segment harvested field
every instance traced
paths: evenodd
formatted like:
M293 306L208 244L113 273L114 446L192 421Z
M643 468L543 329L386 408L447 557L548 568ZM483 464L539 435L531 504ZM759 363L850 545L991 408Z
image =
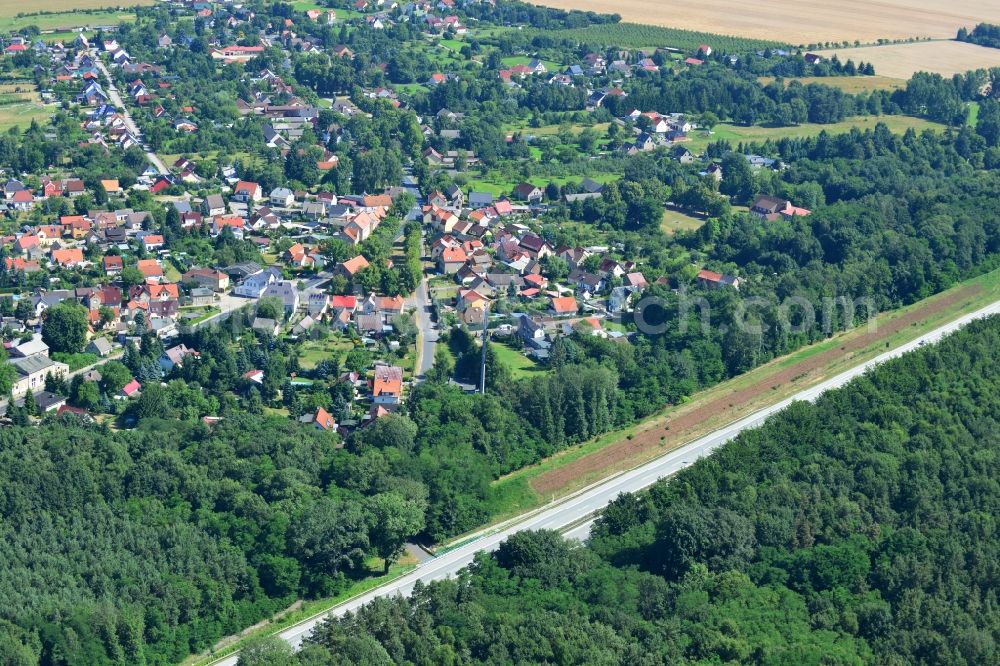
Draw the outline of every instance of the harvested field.
M1000 0L958 0L947 3L931 0L843 0L833 3L814 3L785 0L749 4L740 0L686 0L670 3L641 0L546 0L536 3L554 7L619 14L627 21L800 44L853 41L874 42L880 39L905 39L911 37L953 38L960 26L971 27L980 22L1000 23Z
M530 480L530 488L541 496L557 493L596 475L630 467L630 461L637 462L663 453L665 446L672 448L697 438L710 422L713 430L746 414L747 408L781 387L801 380L821 381L824 370L841 358L871 347L956 305L968 301L983 291L981 284L970 284L885 321L877 329L854 337L845 343L808 356L794 364L783 363L781 358L770 363L774 371L751 384L738 387L709 401L696 402L662 419L654 419L649 427L562 466L551 469Z
M906 79L875 75L877 76L858 76L796 77L783 79L787 88L792 82L798 82L804 85L817 84L835 88L850 94L880 90L895 90L906 86ZM774 77L759 77L759 81L765 86L774 81Z
M881 76L908 79L916 72L923 71L936 73L946 76L977 69L1000 66L1000 50L957 41L933 41L919 43L886 45L823 51L818 53L831 57L835 52L841 60L851 59L856 63L863 61L874 65L876 73Z

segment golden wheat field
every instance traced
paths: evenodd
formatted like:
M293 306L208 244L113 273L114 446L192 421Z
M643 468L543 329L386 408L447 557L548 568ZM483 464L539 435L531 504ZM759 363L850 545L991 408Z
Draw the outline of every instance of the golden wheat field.
M915 72L924 71L937 73L947 76L971 70L992 67L1000 67L1000 49L994 49L967 43L952 41L933 41L920 43L887 45L824 51L818 52L829 57L836 53L841 60L851 59L855 62L871 62L879 76L907 79Z
M910 37L952 38L961 26L971 27L980 22L1000 23L1000 0L955 0L948 2L937 0L838 0L834 2L810 2L806 0L683 0L668 3L661 0L534 0L539 4L566 9L576 9L620 14L625 21L770 40L794 44L853 41L873 42L879 39L902 39Z

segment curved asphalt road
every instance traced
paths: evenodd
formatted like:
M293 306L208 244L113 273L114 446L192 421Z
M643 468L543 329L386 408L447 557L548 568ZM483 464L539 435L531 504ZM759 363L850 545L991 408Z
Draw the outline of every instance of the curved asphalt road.
M571 528L566 533L572 536L586 536L593 516L620 494L638 491L692 464L698 459L711 453L744 430L758 426L773 414L785 408L794 401L813 400L826 391L842 386L872 367L925 344L936 342L946 335L959 329L974 319L1000 313L1000 300L978 311L960 318L892 351L886 353L783 401L722 428L711 434L633 470L617 475L583 490L557 503L510 522L493 532L486 531L477 539L423 564L408 574L280 633L281 638L297 648L316 626L330 616L341 616L379 597L398 594L408 595L417 580L427 582L452 576L470 563L477 552L494 551L503 540L519 531L526 530ZM231 655L214 662L212 666L236 666L239 655Z

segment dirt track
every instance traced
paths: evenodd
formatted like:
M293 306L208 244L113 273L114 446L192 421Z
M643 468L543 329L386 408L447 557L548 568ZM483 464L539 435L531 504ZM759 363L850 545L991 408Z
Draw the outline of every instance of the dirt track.
M530 481L533 490L541 495L557 493L582 478L598 472L615 468L622 469L622 462L648 457L649 452L663 447L660 437L665 436L673 442L689 441L692 431L705 421L726 414L732 414L734 419L740 408L773 389L821 369L847 354L864 349L914 324L922 321L955 303L972 296L982 290L978 285L967 287L879 326L878 330L856 337L844 345L809 357L801 362L770 375L749 387L738 390L661 422L662 426L636 432L631 440L623 439L600 450L580 458L562 467L543 473Z

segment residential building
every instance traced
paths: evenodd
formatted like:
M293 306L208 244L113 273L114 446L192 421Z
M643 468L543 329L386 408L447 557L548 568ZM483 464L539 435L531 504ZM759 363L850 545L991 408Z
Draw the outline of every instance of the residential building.
M233 292L235 295L248 298L259 298L269 286L277 280L280 273L275 269L269 269L260 271L245 278L236 286Z
M296 284L290 281L278 280L268 285L261 296L263 298L273 297L281 299L286 317L298 310L300 297Z
M219 215L223 215L226 211L226 206L223 197L219 194L213 194L206 196L201 205L201 211L203 215L207 217Z
M228 289L230 281L229 276L224 273L212 269L204 268L193 268L182 275L182 281L197 284L198 286L220 292Z
M711 289L718 289L728 286L738 290L743 282L741 278L711 271L706 269L701 269L697 275L697 282L699 286Z
M402 397L403 370L399 366L376 365L375 374L372 385L372 399L375 404L386 405L400 404Z
M197 357L199 353L194 350L189 348L185 344L180 344L164 351L159 360L160 367L164 374L168 374L175 367L183 365L185 359L189 356Z
M65 378L68 374L70 368L67 364L55 361L43 355L34 355L28 357L11 359L10 363L14 368L17 374L12 386L11 394L16 397L24 394L28 391L34 391L45 386L45 380L48 375Z

